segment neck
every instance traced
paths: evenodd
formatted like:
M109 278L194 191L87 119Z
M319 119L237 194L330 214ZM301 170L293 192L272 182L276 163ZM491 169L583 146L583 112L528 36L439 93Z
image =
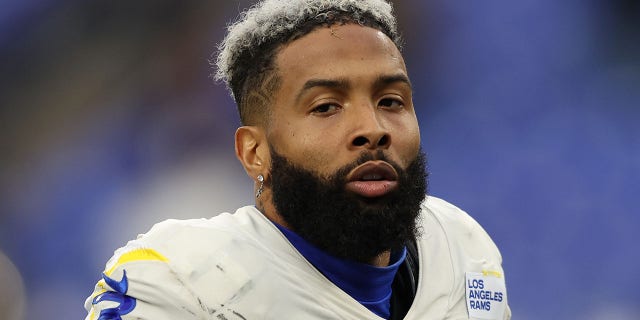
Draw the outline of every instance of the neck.
M391 254L391 250L387 250L372 259L372 260L369 264L376 267L385 267L389 266Z
M272 196L271 192L267 188L262 194L256 201L255 207L268 219L288 229L292 229L291 227L277 211L272 201Z

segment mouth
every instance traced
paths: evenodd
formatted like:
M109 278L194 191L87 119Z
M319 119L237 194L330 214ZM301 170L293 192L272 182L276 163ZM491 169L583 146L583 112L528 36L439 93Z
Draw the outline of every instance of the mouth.
M388 163L384 161L369 161L352 170L347 177L346 189L360 196L368 198L373 198L382 196L394 190L398 187L398 175L395 169Z

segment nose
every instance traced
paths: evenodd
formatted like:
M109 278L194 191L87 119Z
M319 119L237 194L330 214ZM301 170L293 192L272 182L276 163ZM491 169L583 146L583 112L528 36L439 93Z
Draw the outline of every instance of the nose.
M351 148L368 149L384 149L388 148L391 142L391 137L389 132L381 122L375 108L368 107L366 112L358 113L353 120L356 125L356 129L353 134L351 141Z

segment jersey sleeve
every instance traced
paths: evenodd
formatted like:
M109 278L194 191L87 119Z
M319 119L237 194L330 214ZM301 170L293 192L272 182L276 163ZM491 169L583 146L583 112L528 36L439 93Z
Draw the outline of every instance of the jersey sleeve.
M106 266L101 279L97 283L93 292L86 300L85 307L88 313L85 320L108 320L147 319L151 320L178 319L202 319L202 310L198 304L198 299L184 284L177 273L172 270L169 259L159 252L132 241L125 247L117 250Z

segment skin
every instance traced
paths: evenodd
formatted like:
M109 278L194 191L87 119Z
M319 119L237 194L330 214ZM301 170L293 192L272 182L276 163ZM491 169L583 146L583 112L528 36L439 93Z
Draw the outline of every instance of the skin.
M372 152L382 150L394 161L404 168L414 159L419 151L420 141L419 127L412 101L412 91L404 61L398 49L388 37L378 30L354 24L348 24L319 28L281 48L276 57L276 65L281 84L273 95L269 125L243 126L236 131L236 154L248 174L255 182L256 191L260 184L257 180L259 173L269 180L270 160L269 147L273 149L293 163L326 177L335 172L339 168L354 161L363 151ZM271 189L266 186L256 204L266 217L284 226L288 226L273 206ZM385 266L389 264L389 252L385 252L370 263L374 265Z

